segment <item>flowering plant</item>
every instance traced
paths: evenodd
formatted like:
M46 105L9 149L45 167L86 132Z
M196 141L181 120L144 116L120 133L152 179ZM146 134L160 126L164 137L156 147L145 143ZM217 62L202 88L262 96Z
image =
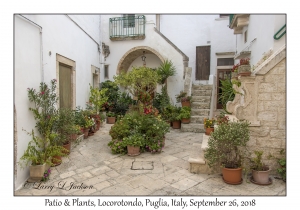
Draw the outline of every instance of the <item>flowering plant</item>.
M45 182L49 180L51 172L51 171L50 167L48 170L45 170L44 174L41 180L41 181Z
M219 115L217 116L216 117L216 122L219 126L221 123L228 123L229 121L229 117L224 115Z
M204 124L206 128L213 128L215 123L215 119L213 118L211 119L206 119L204 120Z
M238 64L234 65L232 69L232 72L237 72L238 70L239 65L240 66L239 62Z
M176 99L177 103L182 102L191 101L192 97L191 96L187 96L187 93L182 91L180 91L180 92L177 96L176 94Z
M249 65L250 63L250 58L244 58L240 59L240 65Z

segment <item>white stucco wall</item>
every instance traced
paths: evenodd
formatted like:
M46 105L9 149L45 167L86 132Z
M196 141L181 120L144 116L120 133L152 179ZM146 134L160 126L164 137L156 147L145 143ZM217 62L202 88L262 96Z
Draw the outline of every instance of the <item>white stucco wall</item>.
M23 154L30 139L22 130L22 127L29 131L36 125L32 115L29 111L29 102L27 96L27 88L38 88L39 84L43 79L48 85L50 80L56 78L56 54L66 57L76 62L76 105L85 108L85 104L89 96L89 83L92 83L91 65L100 68L100 59L98 49L98 45L72 21L66 15L23 15L42 27L42 34L39 33L39 28L18 16L15 17L15 93L15 101L17 116L17 137L18 141L17 148L17 162ZM100 43L100 28L99 30L100 19L100 15L83 15L73 16L69 16L81 26L96 42ZM17 188L28 178L29 174L28 169L22 170L18 168L15 186ZM43 68L44 76L42 79L41 71L40 48L42 46ZM40 46L40 36L42 36L42 45ZM51 50L51 56L49 53Z
M113 80L113 75L117 74L116 73L117 67L120 60L128 51L135 47L142 46L146 46L151 48L158 52L164 59L168 59L172 61L177 70L176 76L170 77L168 80L168 92L173 101L176 103L175 96L177 94L183 89L183 59L182 55L178 52L156 32L154 30L156 19L156 15L146 15L146 21L145 30L146 38L143 40L135 40L113 41L109 40L109 18L114 17L121 17L121 15L102 15L101 18L102 32L101 36L106 45L108 45L110 49L110 55L106 59L105 64L109 65L110 72L109 73L109 80ZM146 58L147 65L148 67L148 62Z
M243 34L237 34L237 47L238 53L245 49L250 43L250 42L256 38L252 45L249 49L251 52L250 60L251 58L251 65L255 65L263 56L263 53L267 52L271 49L273 49L273 53L286 43L286 34L279 40L275 40L273 37L276 32L286 23L286 15L280 15L252 15L252 13L249 17L249 25L243 28ZM244 43L244 33L247 29L248 33L248 38L246 43Z
M196 82L195 78L196 62L196 46L211 46L211 58L210 65L211 75L215 75L216 71L217 58L215 52L223 52L234 51L235 47L235 37L233 36L231 31L228 27L229 22L228 18L219 18L219 14L211 15L161 15L161 26L160 28L162 33L164 34L177 46L189 57L189 67L192 67L192 74L193 82Z

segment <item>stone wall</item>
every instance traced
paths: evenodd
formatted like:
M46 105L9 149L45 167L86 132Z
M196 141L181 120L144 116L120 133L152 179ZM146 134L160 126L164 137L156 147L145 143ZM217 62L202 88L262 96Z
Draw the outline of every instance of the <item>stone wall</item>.
M239 77L238 79L241 83L240 87L235 86L235 89L243 95L237 94L234 101L228 103L227 108L236 118L241 120L244 119L250 121L250 136L249 147L251 151L258 150L264 151L263 159L272 168L272 173L276 173L276 169L278 165L274 159L269 159L267 155L271 154L279 158L281 149L286 149L286 65L285 48L276 53L258 69L249 77Z

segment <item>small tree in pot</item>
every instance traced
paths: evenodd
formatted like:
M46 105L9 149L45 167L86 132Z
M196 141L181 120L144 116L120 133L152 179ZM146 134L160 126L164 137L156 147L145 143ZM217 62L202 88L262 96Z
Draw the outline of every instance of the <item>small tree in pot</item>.
M237 122L221 123L215 131L211 133L211 135L208 141L208 148L205 153L205 158L208 162L209 167L218 166L220 165L223 166L222 171L224 181L229 184L240 184L242 181L242 167L244 159L243 155L246 144L249 140L249 123L245 121L239 121ZM230 172L230 174L227 173Z
M255 157L250 160L250 167L252 170L252 176L250 180L252 182L256 184L263 185L271 184L272 182L269 178L270 170L269 166L266 165L262 160L263 151L254 151Z

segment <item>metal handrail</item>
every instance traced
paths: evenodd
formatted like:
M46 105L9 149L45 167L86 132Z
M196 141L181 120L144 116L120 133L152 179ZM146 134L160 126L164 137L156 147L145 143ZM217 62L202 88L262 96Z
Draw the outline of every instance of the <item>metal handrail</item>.
M109 32L110 38L115 38L134 37L145 36L145 16L143 15L136 15L134 16L118 17L110 18L109 21Z
M286 29L286 23L284 26L280 28L278 32L273 36L275 40L279 40L286 32L286 30L282 32L279 36L278 38L277 36L285 27Z

